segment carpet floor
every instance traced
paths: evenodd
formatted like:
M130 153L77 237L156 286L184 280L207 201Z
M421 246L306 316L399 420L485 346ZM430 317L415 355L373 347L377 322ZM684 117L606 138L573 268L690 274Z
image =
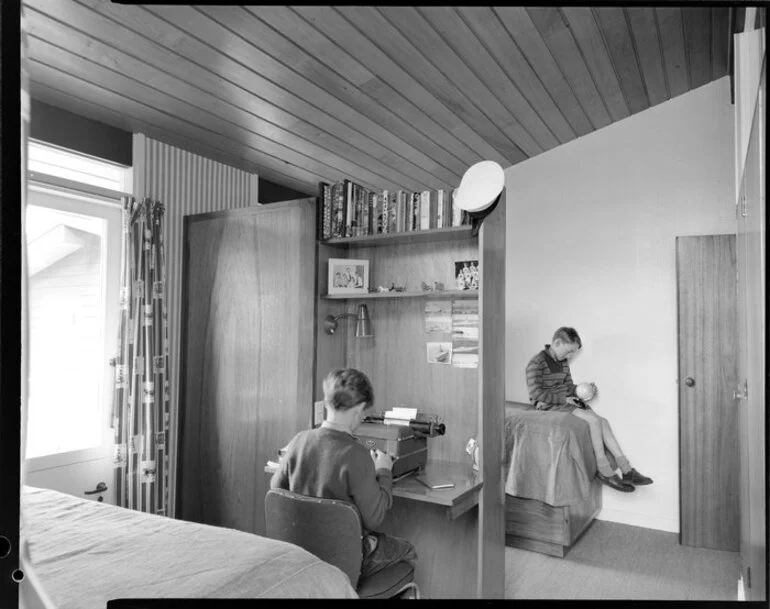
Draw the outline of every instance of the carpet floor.
M740 555L736 552L687 547L679 544L678 534L610 522L595 520L563 559L510 547L505 547L506 569L506 599L612 599L635 600L737 600L737 584L740 568Z

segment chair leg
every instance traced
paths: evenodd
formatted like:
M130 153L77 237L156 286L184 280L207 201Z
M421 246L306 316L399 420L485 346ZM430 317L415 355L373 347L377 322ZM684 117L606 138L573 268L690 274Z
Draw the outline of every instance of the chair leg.
M395 594L393 598L404 599L415 599L419 600L421 598L419 588L416 583L410 582L403 587Z

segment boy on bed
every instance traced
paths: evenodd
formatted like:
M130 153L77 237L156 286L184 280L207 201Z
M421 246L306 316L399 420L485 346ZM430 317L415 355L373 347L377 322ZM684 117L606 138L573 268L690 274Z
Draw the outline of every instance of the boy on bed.
M414 566L417 553L408 541L374 531L383 521L392 504L392 458L380 450L368 451L353 435L374 403L373 388L367 376L354 368L335 370L328 374L323 383L324 400L327 413L326 419L319 428L299 432L290 442L277 470L271 480L270 488L282 488L306 496L335 499L352 503L358 508L363 527L363 558L361 576L366 577L403 560Z
M576 329L568 327L560 327L553 335L552 342L530 360L526 368L526 379L530 399L538 410L569 412L589 423L590 435L597 463L597 478L603 483L618 491L627 492L635 491L635 485L643 485L652 484L653 480L641 474L631 466L620 447L606 419L596 414L592 409L576 396L576 386L573 382L568 363L568 358L576 353L583 345ZM615 458L618 466L621 470L622 478L613 470L605 453L605 446ZM591 399L597 394L596 384L590 383L592 392L587 399Z

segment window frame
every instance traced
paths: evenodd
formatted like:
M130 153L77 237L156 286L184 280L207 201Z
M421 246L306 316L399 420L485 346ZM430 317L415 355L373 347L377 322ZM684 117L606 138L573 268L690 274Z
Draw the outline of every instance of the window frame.
M28 189L59 197L62 205L41 205L53 209L96 217L106 220L106 246L102 252L102 296L104 307L103 341L105 358L102 374L102 400L103 406L101 432L101 444L95 447L85 448L28 458L22 454L27 472L32 472L105 458L111 454L113 443L111 424L114 372L109 360L117 353L121 253L122 245L121 235L122 207L120 198L128 194L45 174L28 172Z

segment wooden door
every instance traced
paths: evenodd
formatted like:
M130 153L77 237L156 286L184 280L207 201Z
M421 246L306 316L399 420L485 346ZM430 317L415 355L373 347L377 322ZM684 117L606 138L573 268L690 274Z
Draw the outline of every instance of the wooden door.
M739 547L739 464L738 413L733 396L737 375L736 235L676 237L678 300L680 447L680 542L684 545L736 551Z
M740 412L741 465L740 469L741 497L741 560L746 600L766 600L766 558L765 419L765 293L765 125L765 73L763 65L759 93L751 131L738 204L737 256L739 273L738 288L738 318L741 337L736 405Z
M177 514L182 519L264 534L264 497L268 484L262 469L268 459L276 460L277 452L298 430L309 427L312 410L315 276L314 247L315 206L312 198L281 204L185 217L180 410L180 441Z

